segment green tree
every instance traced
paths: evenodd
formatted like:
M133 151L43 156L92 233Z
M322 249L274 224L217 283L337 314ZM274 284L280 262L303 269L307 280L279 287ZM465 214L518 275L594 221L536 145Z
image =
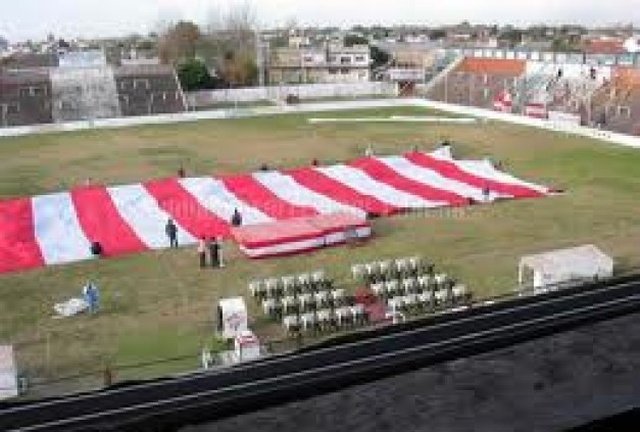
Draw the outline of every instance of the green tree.
M203 62L197 59L190 59L179 65L177 71L180 82L184 90L189 91L204 89L214 87L215 83L206 66Z
M344 41L344 45L347 47L351 47L357 45L368 45L369 43L368 39L365 38L361 36L353 34L349 34L345 36Z
M388 63L390 59L390 57L388 53L382 50L376 46L371 46L370 51L372 62L372 68L374 69L384 65Z

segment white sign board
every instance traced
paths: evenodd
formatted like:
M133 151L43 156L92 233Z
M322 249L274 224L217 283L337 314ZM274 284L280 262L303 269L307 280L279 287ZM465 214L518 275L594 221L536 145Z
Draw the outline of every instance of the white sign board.
M248 315L246 305L242 297L219 300L218 308L219 332L224 339L233 339L240 335L244 332L248 330Z
M580 126L581 122L581 117L578 115L564 112L556 111L548 111L548 120L557 124L567 125L574 126Z

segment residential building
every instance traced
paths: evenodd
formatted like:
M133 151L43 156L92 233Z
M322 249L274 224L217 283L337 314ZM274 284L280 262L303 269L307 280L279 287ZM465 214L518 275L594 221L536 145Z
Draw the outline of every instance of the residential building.
M370 80L370 53L368 45L347 47L340 45L329 44L324 47L278 48L271 51L268 69L268 83L273 84L298 83L336 83L365 82Z

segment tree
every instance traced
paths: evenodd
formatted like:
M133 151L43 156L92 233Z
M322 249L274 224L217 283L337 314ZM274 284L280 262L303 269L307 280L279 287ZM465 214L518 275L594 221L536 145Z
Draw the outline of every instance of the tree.
M256 49L256 15L252 2L247 1L242 3L234 5L225 15L211 14L208 29L209 33L203 42L203 50L206 46L207 57L216 63L216 69L220 71L223 79L231 85L236 86L252 85L256 83L258 75L258 67L256 61L257 54Z
M429 32L429 39L432 40L440 40L446 38L447 34L447 32L443 29L435 29Z
M368 39L364 37L357 35L353 34L349 34L345 36L344 41L344 45L347 47L351 47L355 45L368 45L369 43Z
M163 63L172 64L194 59L196 55L196 50L197 44L201 37L201 33L199 28L195 23L186 21L181 21L176 24L168 28L164 34L160 37L159 48L159 54L160 58Z
M370 53L372 61L372 68L375 69L384 65L388 63L390 59L390 57L388 53L382 50L376 46L370 46Z
M219 82L211 76L205 63L197 59L190 59L179 65L177 69L177 74L183 89L189 91L211 88L219 87Z
M225 58L222 70L222 74L226 82L235 87L242 86L255 85L258 77L258 68L256 64L255 57L246 51L242 51L238 53L230 51L225 54Z

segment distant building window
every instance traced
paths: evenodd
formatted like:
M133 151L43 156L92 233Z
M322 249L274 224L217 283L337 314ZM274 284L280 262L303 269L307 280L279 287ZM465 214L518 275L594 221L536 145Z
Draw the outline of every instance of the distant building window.
M340 60L341 64L350 64L352 62L352 58L348 56L342 56Z
M336 75L338 73L338 69L334 68L330 68L328 71L330 75Z
M622 117L630 118L631 116L631 112L630 107L626 106L618 106L618 115Z
M489 99L490 91L488 88L484 88L483 91L483 97L486 101L487 100Z
M6 114L18 114L20 111L20 107L19 103L14 103L16 104L8 103L10 104L0 105L1 108L4 108L0 110L6 112Z
M28 87L20 87L19 92L20 97L29 97L31 94L31 89Z
M329 62L333 63L337 62L337 58L334 54L333 56L329 56Z
M341 74L344 75L346 75L350 73L350 69L346 68L342 68L341 70Z
M147 79L134 79L133 84L133 88L136 89L140 86L148 90L150 86L149 80Z
M483 77L483 82L486 86L487 85L489 81L489 77L488 74L484 74Z
M308 63L312 63L314 60L313 56L309 55L304 56L304 62Z
M355 58L356 63L357 62L365 62L366 60L365 56L361 55L357 56Z

